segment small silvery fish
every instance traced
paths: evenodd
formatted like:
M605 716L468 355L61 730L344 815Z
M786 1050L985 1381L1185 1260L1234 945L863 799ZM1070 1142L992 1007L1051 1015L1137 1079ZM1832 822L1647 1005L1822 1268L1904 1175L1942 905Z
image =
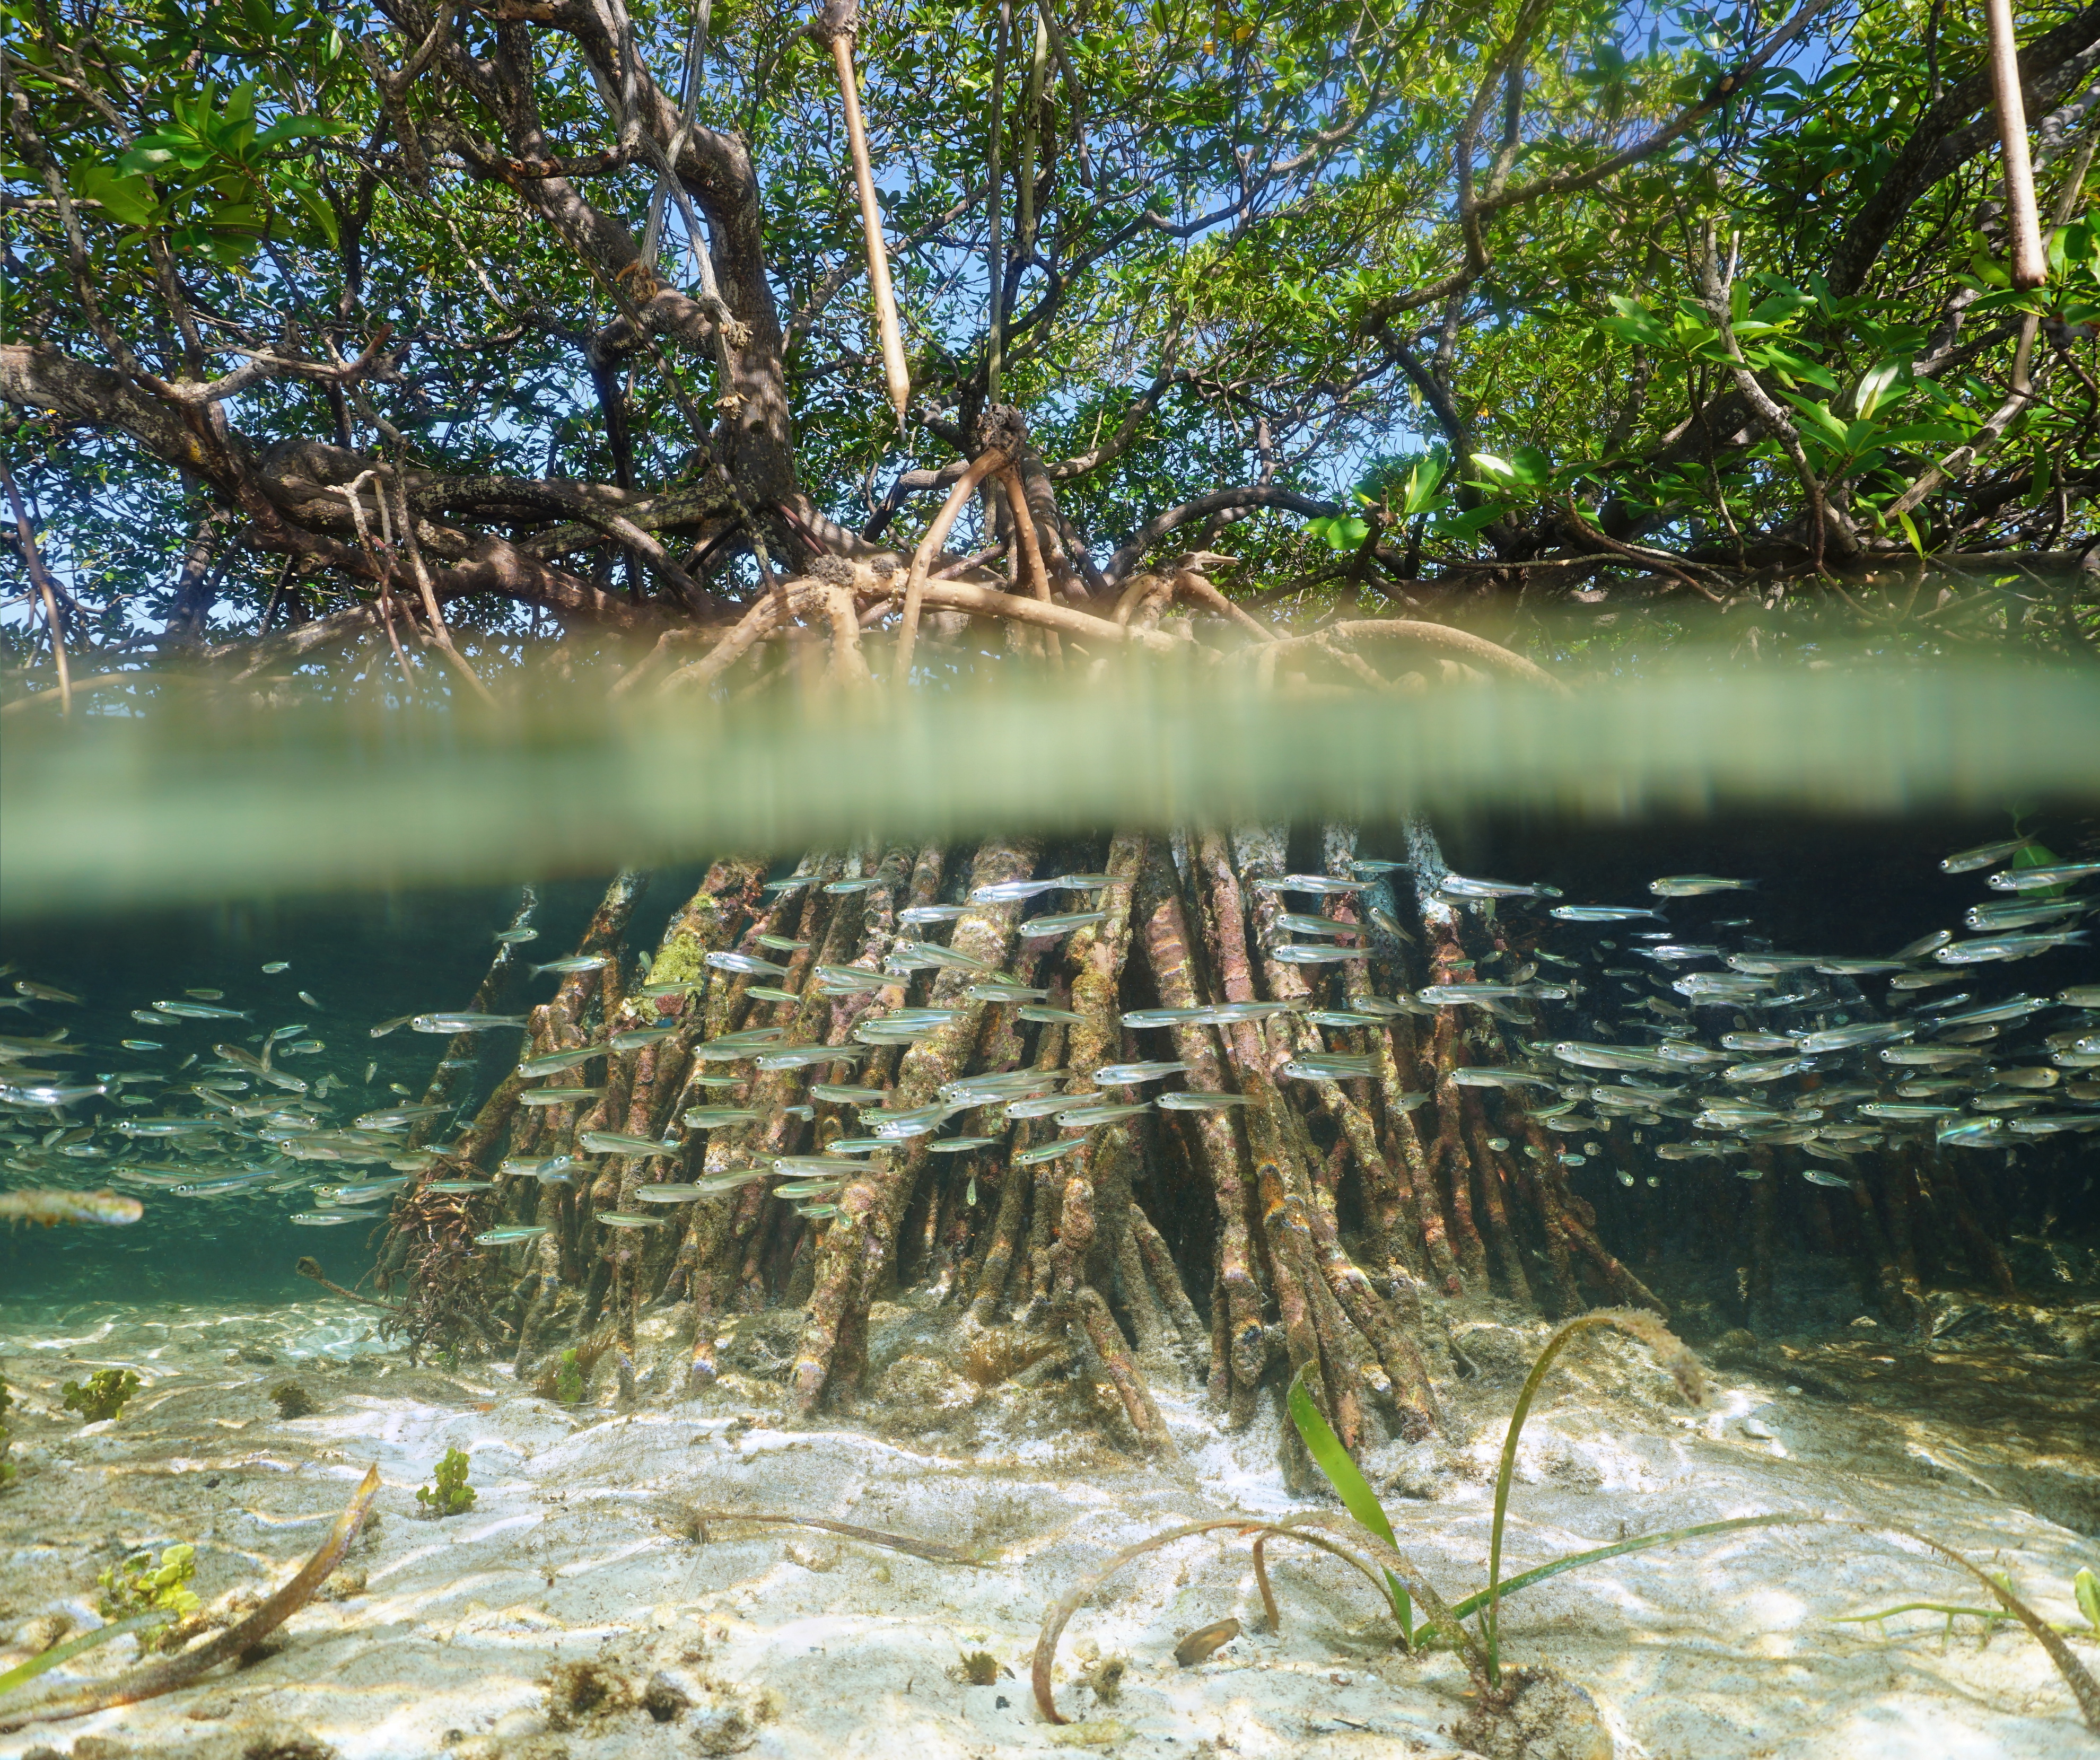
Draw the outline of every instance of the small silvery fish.
M1933 1031L1948 1027L2004 1021L2022 1018L2049 1005L2043 998L2025 995L1952 1013L1933 1013L1928 1019ZM1951 1007L1961 998L1949 999L1943 1006Z
M430 1182L422 1188L424 1191L445 1194L464 1194L495 1189L493 1182L483 1180L457 1179Z
M658 999L664 997L690 995L704 986L705 981L704 977L678 979L642 983L634 994L646 999Z
M611 956L602 954L592 954L572 956L558 960L528 965L528 973L534 976L549 973L568 974L601 970L612 964Z
M1104 911L1084 911L1046 915L1027 920L1020 925L1020 933L1024 940L1055 938L1107 920L1108 913Z
M657 1141L637 1135L624 1132L592 1131L580 1133L577 1140L580 1147L591 1153L651 1157L677 1153L680 1145Z
M756 937L757 944L770 951L791 953L806 950L810 945L808 942L777 934L762 933Z
M780 1156L770 1158L770 1171L777 1175L840 1180L868 1171L858 1162L844 1162L824 1157L796 1156Z
M2063 1006L2089 1010L2100 1009L2100 985L2084 985L2069 987L2058 993L2056 1000Z
M301 990L295 993L302 1004L318 1010L321 1006L315 997L309 992Z
M655 1204L672 1204L693 1201L707 1195L698 1184L686 1183L667 1183L638 1188L633 1195L638 1202Z
M1003 1116L1011 1120L1021 1120L1049 1115L1070 1107L1072 1103L1071 1097L1060 1094L1051 1094L1018 1099L1005 1103L1003 1107Z
M1282 964L1304 965L1326 964L1365 958L1364 950L1357 948L1291 943L1278 946L1269 950L1269 957Z
M353 1121L354 1128L363 1130L385 1130L408 1124L418 1118L440 1115L452 1109L447 1103L382 1109L365 1114Z
M1382 906L1372 906L1367 913L1373 925L1383 933L1403 942L1411 945L1414 944L1416 937L1403 927L1393 913Z
M597 1098L606 1092L603 1086L591 1087L559 1087L525 1091L518 1096L520 1105L535 1107L545 1107L571 1104Z
M914 927L955 920L967 914L967 906L934 904L911 906L899 913L898 920L901 926Z
M812 1083L808 1091L812 1098L833 1104L854 1106L880 1105L887 1097L887 1091L877 1088L828 1083Z
M1533 1086L1551 1087L1556 1086L1555 1080L1550 1077L1501 1068L1467 1066L1454 1069L1450 1078L1458 1086L1506 1088Z
M1114 883L1114 876L1105 873L1065 874L1057 877L1053 884L1063 889L1074 891L1098 891Z
M2061 946L2087 945L2089 937L2085 930L2069 930L2044 933L2001 936L1988 939L1958 942L1939 950L1933 957L1942 964L1959 965L2034 957Z
M1612 923L1643 919L1660 920L1661 913L1652 909L1606 906L1561 905L1551 907L1550 913L1555 918L1567 921L1591 924Z
M986 904L1021 902L1060 888L1065 883L1057 879L1020 880L977 887L969 893L969 902L973 904Z
M1127 1118L1151 1109L1151 1102L1145 1101L1078 1107L1060 1111L1055 1114L1057 1125L1065 1128L1088 1127Z
M1853 1180L1843 1176L1817 1168L1803 1168L1800 1170L1802 1177L1809 1183L1820 1186L1848 1189L1854 1184Z
M1807 1061L1798 1058L1781 1059L1732 1064L1722 1072L1723 1079L1733 1083L1762 1083L1807 1072L1813 1066Z
M2032 845L2032 838L2017 837L2010 840L1983 845L1948 856L1939 863L1941 871L1950 875L1969 872L1997 863Z
M373 1026L369 1030L369 1036L374 1039L387 1035L401 1026L408 1025L417 1017L412 1015L393 1018ZM367 1080L371 1078L368 1073Z
M732 1106L710 1106L688 1109L681 1114L682 1122L690 1129L708 1130L739 1124L761 1122L768 1115L761 1109Z
M857 1065L870 1054L866 1049L852 1046L813 1045L793 1045L762 1048L754 1054L757 1065L761 1070L773 1070L826 1067L836 1064Z
M1084 1017L1071 1010L1041 1004L1022 1004L1016 1008L1016 1015L1019 1020L1039 1024L1082 1024Z
M664 1026L624 1030L613 1034L608 1042L615 1052L635 1050L673 1038L682 1029L677 1023Z
M897 1146L895 1140L867 1136L840 1136L821 1145L824 1153L830 1156L863 1156L889 1152Z
M1292 1078L1325 1082L1373 1077L1376 1073L1373 1057L1328 1053L1306 1055L1285 1064L1282 1074Z
M126 1039L119 1041L123 1048L136 1051L160 1051L165 1048L163 1043L141 1039Z
M280 960L263 964L260 968L265 974L276 974L289 969L289 962Z
M750 985L747 987L746 995L756 1000L789 1004L799 1004L802 999L796 993L774 986Z
M295 1212L287 1217L288 1222L294 1225L313 1227L339 1226L362 1220L353 1212L333 1211Z
M621 1229L640 1229L662 1226L665 1218L621 1211L598 1212L594 1219L602 1224Z
M1667 898L1696 897L1723 892L1754 889L1758 883L1754 880L1728 879L1702 875L1665 876L1650 882L1649 890L1657 895Z
M1812 1056L1912 1038L1917 1030L1915 1026L1890 1022L1868 1022L1814 1032L1795 1038L1795 1048L1802 1055Z
M506 1176L522 1177L540 1176L544 1171L558 1161L566 1163L572 1163L572 1157L513 1157L505 1158L499 1166L498 1172Z
M827 895L845 896L862 893L878 888L885 888L891 883L877 877L842 879L827 884L822 889Z
M938 1140L929 1144L927 1147L929 1153L942 1154L962 1153L995 1145L1000 1140L995 1137L978 1136L960 1136Z
M523 1061L517 1067L517 1074L522 1077L532 1078L567 1071L606 1054L607 1048L604 1043L541 1054Z
M1157 1104L1161 1109L1179 1111L1205 1111L1225 1109L1252 1103L1248 1096L1220 1091L1192 1090L1165 1092L1158 1096Z
M1436 890L1452 896L1484 899L1514 898L1555 898L1564 896L1559 889L1542 884L1524 884L1470 878L1447 871L1438 881Z
M1352 871L1360 878L1372 880L1407 868L1410 864L1397 861L1374 858L1355 858L1349 862Z
M730 951L708 952L704 962L711 968L737 974L776 977L787 975L788 968L757 955Z
M131 1018L143 1024L154 1025L167 1025L179 1024L181 1017L161 1011L145 1009L131 1010Z
M770 882L761 889L761 893L777 898L787 893L811 884L817 876L810 875L799 875Z
M1031 1165L1059 1158L1084 1147L1089 1140L1083 1136L1043 1144L1014 1153L1011 1158L1011 1163L1016 1167Z
M2100 860L2010 870L1988 876L1986 884L1993 889L2018 893L2049 889L2067 885L2100 873Z
M2087 898L2057 902L2032 902L2019 898L2001 903L1974 906L1966 912L1963 922L1970 929L1986 932L2016 930L2085 914L2095 907L2095 901ZM1952 939L1952 934L1943 931L1936 946L1943 946Z
M412 1030L419 1033L449 1034L510 1028L523 1028L527 1025L525 1017L475 1012L425 1014L414 1017L409 1023Z
M1318 915L1295 912L1279 912L1274 920L1277 927L1290 933L1331 937L1361 935L1361 926Z
M1369 882L1362 880L1343 880L1309 874L1288 874L1275 879L1256 880L1254 884L1256 890L1270 893L1298 892L1321 896L1341 895L1363 890Z
M1312 1024L1332 1028L1348 1028L1383 1026L1387 1017L1379 1013L1339 1010L1316 1010L1308 1011L1306 1019Z
M892 980L881 973L862 968L818 964L814 969L816 986L820 994L833 995L873 993L889 987Z
M540 932L537 929L530 927L517 927L495 932L492 937L495 942L506 946L516 946L527 943L538 938Z
M1094 1072L1094 1079L1100 1085L1128 1085L1161 1079L1166 1076L1186 1071L1189 1067L1185 1061L1155 1061L1101 1065Z
M249 1012L215 1007L200 1003L166 1000L155 1000L152 1007L165 1014L192 1020L232 1020L249 1018Z
M997 968L990 962L938 943L899 940L893 946L889 960L898 968L933 967L974 973L993 974Z
M1039 1003L1046 999L1050 993L1047 989L995 982L977 982L966 986L962 994L966 1000L989 1004Z
M549 1232L546 1225L507 1225L490 1229L477 1234L474 1238L476 1244L486 1246L504 1246L536 1239Z

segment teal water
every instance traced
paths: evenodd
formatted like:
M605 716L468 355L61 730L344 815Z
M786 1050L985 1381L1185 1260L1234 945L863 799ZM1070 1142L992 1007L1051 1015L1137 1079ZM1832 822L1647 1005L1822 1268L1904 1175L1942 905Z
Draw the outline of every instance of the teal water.
M0 926L1 994L29 981L78 996L77 1004L24 996L0 1013L0 1039L63 1041L42 1052L18 1045L15 1065L112 1089L58 1109L18 1101L1 1119L0 1186L130 1191L146 1205L145 1220L131 1228L0 1229L0 1300L268 1301L312 1295L290 1268L304 1254L346 1286L368 1273L389 1205L362 1206L342 1226L293 1224L316 1206L312 1187L390 1176L386 1162L304 1161L263 1138L275 1097L279 1128L335 1129L370 1111L420 1101L449 1040L402 1026L375 1038L373 1026L418 1012L466 1008L523 895L516 883L406 891L379 889L109 912L13 917ZM1665 920L1589 926L1552 919L1540 900L1506 900L1497 920L1543 981L1578 978L1573 999L1542 1004L1536 1024L1504 1029L1507 1043L1650 1039L1673 1022L1696 1023L1707 1044L1728 1026L1829 1027L1957 994L1976 1006L2021 994L2044 999L2100 980L2100 956L2082 945L1965 969L1958 983L1904 997L1878 977L1814 979L1811 1008L1778 1021L1692 1009L1667 984L1718 959L1661 966L1639 957L1643 933L1723 948L1882 957L1936 929L1961 929L1965 909L2006 899L1979 872L1948 876L1938 866L1946 853L2007 835L2002 813L1868 818L1745 814L1630 823L1506 812L1449 818L1440 827L1445 857L1458 872L1551 884L1568 900L1659 906L1648 884L1657 874L1699 872L1754 879L1755 889L1669 901ZM2100 1154L2100 1074L2068 1069L2049 1094L1995 1097L2075 1123L1988 1160L2006 1227L2074 1238L2093 1233ZM1611 1150L1586 1155L1569 1139L1573 1185L1599 1208L1608 1245L1652 1258L1713 1233L1710 1185L1621 1178ZM527 961L554 959L571 951L602 892L602 876L537 882ZM521 1034L510 1028L483 1033L443 1114L417 1136L447 1140L514 1063ZM2100 1014L2050 1004L2012 1021L1985 1045L1992 1064L2049 1065L2046 1034L2081 1023L2100 1032ZM655 872L628 931L626 957L645 957L702 871L683 865ZM212 1047L229 1042L258 1052L267 1034L295 1025L272 1061L308 1085L302 1096L274 1089L221 1062ZM2066 813L2033 823L2058 855L2093 849L2093 823ZM141 1022L133 1013L173 999L243 1011L242 1020ZM558 979L518 972L495 1007L517 1013L551 995ZM1404 827L1369 823L1359 847L1365 855L1404 855ZM1868 1053L1829 1061L1828 1078L1896 1079ZM247 1174L258 1183L220 1196L176 1193L173 1185ZM194 1089L199 1080L261 1117L238 1120L210 1108ZM1299 869L1320 867L1317 829L1302 828L1291 854ZM1661 1133L1699 1145L1688 1113ZM1812 1196L1789 1180L1783 1220ZM1157 1054L1132 1036L1130 1055Z

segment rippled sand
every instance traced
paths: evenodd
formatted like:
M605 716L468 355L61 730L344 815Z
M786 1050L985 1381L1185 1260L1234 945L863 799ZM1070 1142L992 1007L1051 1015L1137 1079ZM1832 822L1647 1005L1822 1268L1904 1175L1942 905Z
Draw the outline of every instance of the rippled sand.
M772 1370L792 1338L792 1316L740 1321L723 1383L701 1400L655 1404L683 1349L668 1319L646 1340L641 1402L563 1407L523 1392L499 1370L412 1368L346 1303L236 1309L0 1308L0 1373L15 1391L19 1486L0 1495L0 1670L22 1658L24 1629L54 1614L93 1625L95 1574L131 1549L195 1541L205 1603L267 1592L315 1546L368 1463L383 1473L378 1514L331 1593L291 1621L268 1655L152 1703L0 1736L0 1760L54 1749L90 1760L404 1757L762 1755L926 1760L1094 1750L1129 1755L1359 1757L1459 1753L1467 1678L1452 1656L1403 1656L1359 1577L1323 1555L1277 1549L1282 1631L1264 1630L1245 1543L1196 1538L1142 1559L1071 1621L1057 1670L1066 1731L1039 1718L1026 1685L1043 1608L1118 1548L1183 1520L1310 1507L1286 1472L1275 1414L1232 1437L1152 1365L1183 1462L1153 1469L1118 1451L1054 1359L988 1391L956 1374L951 1316L877 1308L867 1401L852 1419L804 1427L785 1417ZM1564 1752L1663 1756L2064 1756L2090 1743L2040 1646L2010 1628L1982 1643L1971 1621L1949 1643L1925 1615L1861 1626L1832 1618L1917 1599L1973 1603L1982 1590L1896 1539L1785 1528L1688 1543L1570 1573L1506 1604L1505 1660L1550 1665L1595 1702L1602 1735L1564 1731ZM2067 1396L2051 1403L2048 1474L1962 1409L1959 1358L1903 1388L1915 1354L1855 1340L1825 1356L1767 1347L1720 1352L1714 1396L1696 1412L1629 1345L1577 1345L1525 1433L1507 1569L1650 1529L1782 1508L1904 1520L2001 1570L2051 1619L2074 1621L2069 1578L2095 1551L2080 1513L2091 1480L2091 1360L2052 1359ZM1484 1582L1494 1459L1516 1383L1546 1329L1478 1308L1454 1322L1472 1375L1443 1387L1453 1440L1384 1449L1367 1461L1406 1550L1454 1598ZM694 1507L808 1513L982 1551L983 1566L937 1564L824 1533L691 1520ZM60 1409L60 1383L108 1364L136 1368L148 1384L119 1420L84 1427ZM448 1445L470 1453L475 1507L444 1521L418 1520L415 1490ZM1247 1631L1195 1669L1173 1661L1182 1634L1233 1616ZM117 1672L135 1656L126 1637L60 1672L77 1680ZM267 1392L292 1378L314 1398L312 1416L280 1419ZM983 1650L1000 1665L992 1685L969 1685L960 1658ZM1968 1362L2003 1383L2018 1352Z

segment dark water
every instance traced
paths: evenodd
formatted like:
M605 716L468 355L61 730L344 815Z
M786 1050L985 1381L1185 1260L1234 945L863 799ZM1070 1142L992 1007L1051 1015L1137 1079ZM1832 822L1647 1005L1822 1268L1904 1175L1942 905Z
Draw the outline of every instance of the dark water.
M187 1087L227 1039L258 1048L265 1032L297 1021L323 1050L280 1056L277 1065L314 1083L330 1075L329 1123L420 1099L448 1040L401 1028L374 1039L372 1025L414 1012L466 1007L520 898L517 886L228 901L211 907L11 920L0 926L0 955L12 973L82 998L0 1011L0 1034L32 1037L63 1027L91 1053L55 1064L70 1081L132 1073L150 1077L108 1100L0 1118L13 1139L0 1184L95 1187L127 1164L182 1165L180 1143L128 1138L110 1128L120 1119L201 1115ZM1610 824L1502 813L1439 824L1445 857L1458 873L1555 885L1570 902L1655 906L1647 883L1657 875L1700 872L1756 879L1757 890L1670 901L1667 924L1677 938L1811 953L1883 957L1935 928L1957 930L1969 906L2005 900L1977 873L1944 875L1943 854L2010 834L2006 814L1860 819L1775 816ZM19 1228L0 1233L0 1299L268 1300L310 1294L290 1266L307 1254L345 1285L368 1272L385 1203L332 1228L293 1225L287 1218L314 1205L307 1191L193 1198L132 1186L148 1206L144 1222L126 1229ZM2076 1240L2100 1232L2100 1133L2073 1133L1983 1156L2001 1228ZM1597 1206L1607 1242L1629 1257L1713 1246L1712 1185L1688 1180L1627 1190L1606 1155L1577 1170L1573 1184ZM1521 901L1501 906L1516 940L1587 964L1638 966L1636 933L1657 923L1596 927L1555 922ZM2078 946L2020 961L1970 967L1957 989L1984 1001L2100 981L2100 955ZM529 959L556 959L573 948L602 891L602 880L540 884ZM700 878L698 867L656 873L628 933L629 956L647 951ZM1622 1032L1595 981L1588 999L1550 1008L1537 1033L1551 1039L1611 1039ZM1811 1252L1844 1246L1813 1191L1788 1180L1781 1212L1788 1237ZM130 1012L194 990L223 990L215 1005L249 1011L248 1021L141 1025ZM510 1065L517 1034L483 1034L479 1064L459 1092L463 1118ZM2060 814L2026 826L2065 860L2100 847L2100 824ZM2046 1062L2036 1042L2079 1017L2058 1007L2012 1030L2022 1063ZM521 980L499 1006L516 1013L553 994L554 976ZM1400 827L1365 826L1361 854L1405 855ZM1293 867L1320 868L1318 832L1308 827L1294 840ZM1855 1019L1873 1018L1889 995L1882 979L1867 981ZM2057 1094L2048 1109L2100 1112L2100 1102ZM92 1127L84 1145L44 1143L60 1127ZM322 1184L357 1178L356 1167L320 1163ZM249 1144L227 1170L258 1165L269 1145ZM1726 1022L1701 1010L1699 1033L1710 1043ZM158 1042L158 1052L119 1049L125 1038Z

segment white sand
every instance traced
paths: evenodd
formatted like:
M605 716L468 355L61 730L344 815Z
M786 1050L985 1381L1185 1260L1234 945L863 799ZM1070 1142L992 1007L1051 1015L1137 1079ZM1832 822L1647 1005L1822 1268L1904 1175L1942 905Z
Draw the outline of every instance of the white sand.
M1184 1520L1311 1507L1286 1488L1273 1412L1242 1435L1224 1435L1193 1390L1160 1389L1183 1465L1140 1467L1083 1419L1079 1386L1040 1370L985 1393L947 1369L950 1316L878 1309L869 1403L858 1420L804 1429L782 1416L777 1383L735 1374L700 1401L652 1404L681 1343L660 1335L634 1411L561 1407L522 1392L502 1371L412 1370L346 1303L238 1311L0 1311L0 1373L27 1404L15 1425L24 1482L0 1497L0 1670L25 1653L6 1636L54 1612L93 1625L96 1574L130 1548L196 1541L205 1599L268 1590L318 1542L369 1462L381 1466L381 1523L352 1554L365 1589L295 1617L277 1653L152 1703L0 1736L0 1760L50 1749L90 1759L312 1757L760 1755L924 1760L1072 1752L1032 1706L1027 1665L1044 1607L1116 1549ZM1588 1751L1675 1757L2049 1757L2098 1751L2038 1644L2014 1627L1943 1641L1936 1620L1907 1615L1882 1632L1832 1617L1917 1599L1975 1603L1982 1589L1902 1542L1838 1530L1785 1529L1685 1543L1567 1573L1507 1603L1505 1661L1550 1665L1588 1692L1609 1736ZM2095 1545L2000 1496L1921 1413L1897 1421L1724 1374L1704 1411L1688 1409L1634 1348L1615 1340L1573 1347L1525 1434L1505 1572L1639 1532L1780 1508L1905 1520L2011 1577L2048 1618L2075 1620L2069 1579ZM1245 1542L1195 1539L1146 1557L1071 1622L1057 1670L1061 1705L1099 1750L1127 1755L1360 1757L1456 1753L1467 1678L1453 1656L1401 1656L1365 1584L1338 1561L1295 1547L1273 1555L1284 1630L1264 1631ZM1445 1389L1455 1440L1384 1449L1369 1462L1406 1550L1455 1599L1484 1582L1494 1460L1515 1374L1546 1329L1506 1326L1480 1312L1466 1337L1483 1375ZM718 1525L697 1544L682 1506L804 1512L996 1553L986 1568L934 1564L815 1532ZM149 1384L119 1420L84 1428L59 1411L59 1383L107 1364L136 1367ZM417 1520L414 1492L448 1445L471 1454L475 1507L445 1521ZM611 1709L549 1720L551 1668L598 1663L614 1690ZM1183 1633L1230 1616L1248 1629L1205 1665L1184 1670L1171 1654ZM791 1335L783 1317L753 1317L727 1360L763 1365ZM57 1672L73 1680L113 1674L136 1658L128 1636ZM316 1396L315 1415L281 1421L265 1394L293 1376ZM960 1655L982 1649L1012 1672L984 1687L961 1678ZM636 1700L658 1676L660 1721ZM1085 1684L1120 1659L1108 1697Z

